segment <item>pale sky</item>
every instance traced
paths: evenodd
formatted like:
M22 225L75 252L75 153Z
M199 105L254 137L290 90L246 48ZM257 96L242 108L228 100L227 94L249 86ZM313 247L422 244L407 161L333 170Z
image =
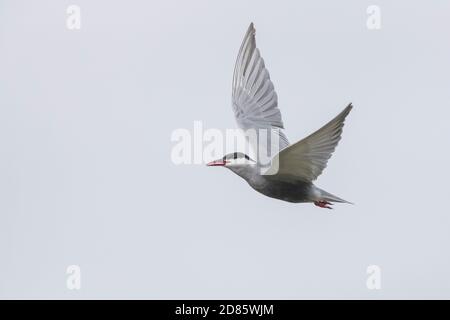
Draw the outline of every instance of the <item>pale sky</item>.
M450 298L450 215L448 210L450 89L450 3L446 1L277 1L105 1L12 1L0 0L0 253L0 298L88 298L214 299L218 298L289 299L312 298ZM319 128L351 102L355 106L348 118L342 140L316 185L356 204L335 206L333 212L307 204L292 204L268 198L256 193L244 181L226 169L194 165L176 165L171 162L172 132L180 127L193 131L195 121L202 121L205 128L236 128L231 107L231 84L234 62L243 36L251 20L255 23L257 42L276 89L287 135L293 143ZM78 5L81 10L81 30L68 30L66 24L68 5ZM81 267L81 290L68 290L66 268L72 264ZM381 290L368 290L366 269L373 264L381 268ZM381 30L367 29L367 7L376 4L381 10Z

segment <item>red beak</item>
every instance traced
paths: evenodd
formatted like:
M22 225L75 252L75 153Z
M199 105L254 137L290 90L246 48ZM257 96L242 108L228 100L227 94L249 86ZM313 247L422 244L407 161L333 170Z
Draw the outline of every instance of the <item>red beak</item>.
M222 160L217 160L210 162L206 165L209 166L224 166L226 165L226 161Z

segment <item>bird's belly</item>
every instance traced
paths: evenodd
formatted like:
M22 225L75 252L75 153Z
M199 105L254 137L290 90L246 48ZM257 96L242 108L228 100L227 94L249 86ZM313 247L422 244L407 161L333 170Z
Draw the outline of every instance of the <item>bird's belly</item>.
M279 199L285 201L297 203L302 202L310 202L310 196L311 184L306 183L302 182L292 182L294 183L279 181L267 181L266 179L265 183L260 183L256 185L249 182L250 186L257 191L269 197Z

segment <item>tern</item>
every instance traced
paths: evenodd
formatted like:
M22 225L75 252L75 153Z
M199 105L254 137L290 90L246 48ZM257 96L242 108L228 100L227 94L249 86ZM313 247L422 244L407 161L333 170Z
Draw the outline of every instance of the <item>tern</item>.
M345 119L353 107L351 103L333 119L321 128L303 139L291 145L283 132L284 127L278 103L277 95L259 50L256 45L254 24L251 23L245 35L238 54L233 75L232 90L232 106L237 123L241 130L256 130L265 129L277 135L278 147L280 151L273 157L270 168L264 172L261 163L253 160L246 154L239 152L227 154L221 159L210 162L207 166L223 166L243 178L255 190L269 197L295 203L314 203L317 207L332 209L331 204L336 203L351 203L317 187L313 183L326 167L329 159L340 141ZM265 172L275 172L267 175Z

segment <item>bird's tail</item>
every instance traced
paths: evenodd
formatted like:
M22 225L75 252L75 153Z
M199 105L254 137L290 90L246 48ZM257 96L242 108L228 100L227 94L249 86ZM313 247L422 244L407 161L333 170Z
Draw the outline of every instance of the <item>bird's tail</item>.
M354 203L345 200L327 192L323 190L316 187L320 194L319 196L320 200L326 200L324 201L343 203L352 204Z

